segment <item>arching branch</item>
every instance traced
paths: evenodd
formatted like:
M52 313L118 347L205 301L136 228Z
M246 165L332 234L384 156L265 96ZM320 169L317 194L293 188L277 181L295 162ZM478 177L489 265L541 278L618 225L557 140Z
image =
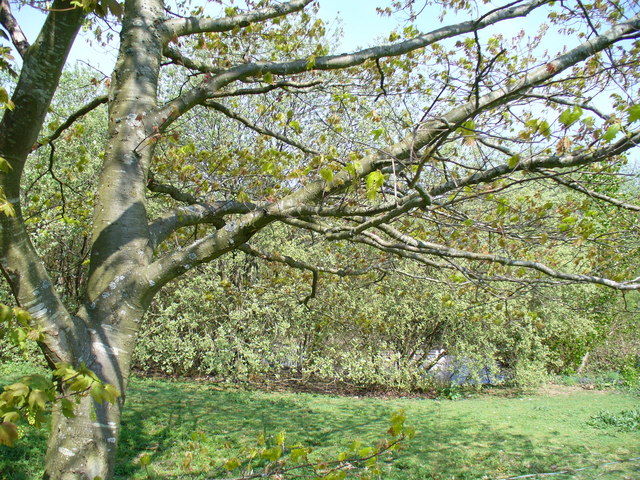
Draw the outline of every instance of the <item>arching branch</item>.
M161 129L165 128L181 115L213 95L222 88L239 79L264 75L268 73L275 75L293 75L309 71L322 71L343 69L359 65L369 60L402 55L442 40L488 27L505 20L526 16L535 9L549 2L549 0L533 0L524 4L496 9L477 20L464 22L441 28L415 38L393 44L369 48L348 54L317 57L310 63L309 59L300 59L289 62L261 63L250 63L239 65L213 76L198 87L182 95L159 109L154 115L157 127Z
M574 181L568 180L556 175L548 177L554 181L573 190L578 191L590 197L598 199L624 209L637 212L640 212L640 206L621 201L612 197L603 194L586 188Z
M173 38L197 33L210 32L222 32L229 31L239 27L245 27L253 23L260 22L279 17L282 17L300 10L312 2L314 0L293 0L286 3L275 5L271 7L267 7L250 12L219 18L202 18L196 17L169 19L164 22L165 33L167 41Z
M65 131L78 120L101 105L107 103L108 99L108 95L103 95L98 97L97 97L71 114L55 131L41 142L39 142L34 146L34 150L39 148L58 139L62 134Z
M271 262L280 263L296 269L310 271L313 276L311 292L301 302L306 305L312 299L316 297L319 278L319 273L327 273L341 277L354 276L360 276L370 272L376 268L371 266L361 269L354 270L350 269L340 269L315 265L295 259L289 256L276 253L266 253L258 250L248 244L244 244L238 249L249 255Z
M550 277L577 283L590 283L603 285L618 290L640 290L640 283L635 279L628 282L618 282L600 276L566 273L552 268L540 262L524 260L512 259L498 255L477 253L449 247L435 243L419 240L402 233L389 226L380 226L379 229L401 244L392 244L369 232L364 234L373 239L375 243L395 247L393 248L444 258L455 258L483 262L490 262L512 267L519 267L540 272Z
M181 228L197 225L212 225L218 228L222 228L226 223L225 217L232 215L244 214L252 212L261 207L247 202L227 201L220 201L211 203L197 202L191 205L177 208L152 221L149 226L151 247L154 249L170 235Z
M301 143L287 137L264 127L260 127L243 116L232 111L230 109L218 102L210 101L206 101L204 106L211 108L223 114L228 117L237 121L260 134L272 137L280 141L296 148L307 154L314 155L320 155L320 152L314 149L309 148Z
M155 175L150 171L148 175L147 188L150 192L166 194L175 200L181 202L191 205L199 202L198 198L189 193L183 191L172 185L158 183L155 178Z

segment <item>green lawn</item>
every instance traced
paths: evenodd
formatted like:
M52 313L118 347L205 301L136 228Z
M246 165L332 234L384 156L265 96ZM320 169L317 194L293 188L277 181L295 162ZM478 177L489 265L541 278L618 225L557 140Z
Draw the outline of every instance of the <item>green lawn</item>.
M485 395L454 401L438 401L423 399L388 399L328 396L297 393L269 393L225 387L213 384L134 379L131 384L122 430L117 479L147 479L147 474L137 461L141 454L149 453L154 478L181 479L205 479L211 464L217 464L244 446L254 445L261 431L268 435L283 431L287 433L287 444L301 443L314 447L313 455L336 454L356 439L371 443L384 436L390 414L402 408L406 410L407 423L417 428L418 434L395 459L384 479L498 479L512 476L583 468L640 456L640 433L597 429L586 424L590 417L601 410L617 411L640 408L640 398L633 394L562 389L545 395L531 395L512 398L496 395ZM0 447L0 480L33 480L40 478L46 433L25 429L25 436L16 448ZM640 460L551 476L555 480L578 479L640 479Z

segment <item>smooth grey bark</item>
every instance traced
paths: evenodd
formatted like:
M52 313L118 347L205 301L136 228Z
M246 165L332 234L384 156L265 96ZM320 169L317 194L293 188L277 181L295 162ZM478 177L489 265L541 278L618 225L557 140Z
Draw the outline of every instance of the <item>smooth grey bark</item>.
M0 154L9 164L11 168L8 173L0 173L0 187L15 210L15 216L0 215L0 267L18 303L30 312L36 321L42 325L52 341L45 342L45 353L49 361L73 361L76 353L70 340L75 334L77 324L67 312L54 289L49 277L31 243L23 221L20 200L20 183L25 162L34 145L57 86L67 55L84 18L84 13L79 9L70 10L70 1L58 0L51 5L55 11L49 15L38 38L25 53L23 67L12 99L15 105L14 110L6 110L0 122Z
M148 285L143 288L136 284L135 271L148 263L152 256L145 205L146 183L153 147L148 140L153 133L139 113L155 108L163 38L157 28L163 18L163 3L155 0L131 0L126 3L120 41L120 51L112 79L109 100L107 146L95 198L91 254L86 303L77 314L89 332L86 363L103 381L116 386L122 394L115 404L104 403L100 405L85 397L78 408L78 415L73 419L65 418L57 410L54 414L54 426L49 440L46 463L46 479L57 480L111 478L113 473L122 406L124 402L137 326L148 304L144 299Z

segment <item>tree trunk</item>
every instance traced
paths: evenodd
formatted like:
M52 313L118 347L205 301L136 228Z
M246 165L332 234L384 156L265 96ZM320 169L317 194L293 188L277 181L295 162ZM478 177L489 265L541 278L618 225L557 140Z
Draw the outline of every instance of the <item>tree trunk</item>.
M131 307L137 303L131 289L124 287L116 295L101 297L100 301L91 304L81 310L75 319L87 332L86 336L77 338L75 358L84 363L104 382L116 387L121 394L114 403L98 403L89 395L82 396L74 411L76 417L66 418L58 405L54 408L50 435L47 448L44 480L107 480L113 477L122 411L130 370L130 365L138 326L147 305ZM120 285L114 285L115 291Z
M581 363L576 372L578 375L582 374L586 367L589 357L590 353L588 350L584 355L581 360Z
M117 441L121 417L122 401L111 404L105 402L101 404L96 403L91 397L83 397L75 411L76 415L73 419L65 417L61 412L59 406L54 407L51 430L47 448L44 480L82 480L109 479L113 474L115 464Z

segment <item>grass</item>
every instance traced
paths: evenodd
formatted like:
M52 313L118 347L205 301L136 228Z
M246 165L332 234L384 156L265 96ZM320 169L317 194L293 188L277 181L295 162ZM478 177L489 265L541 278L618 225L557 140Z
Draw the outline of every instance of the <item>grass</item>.
M464 480L495 479L542 472L556 472L553 480L640 479L640 461L606 464L640 456L640 439L637 431L626 432L589 426L589 419L603 410L614 412L637 409L640 401L637 395L612 391L587 391L566 387L538 395L529 395L509 398L503 395L483 395L455 401L439 401L423 399L338 397L299 393L269 393L204 383L143 379L133 379L130 389L122 429L116 476L118 480L147 479L147 473L137 460L145 453L150 455L153 478L172 479L204 479L212 465L234 455L239 448L255 445L258 434L274 435L281 431L287 432L287 444L300 443L314 447L314 454L335 455L355 439L371 443L384 436L391 413L404 407L410 424L418 430L417 435L396 458L383 478L391 480ZM25 436L16 448L0 447L0 480L34 480L41 477L46 432L25 429ZM568 469L573 473L558 474Z

